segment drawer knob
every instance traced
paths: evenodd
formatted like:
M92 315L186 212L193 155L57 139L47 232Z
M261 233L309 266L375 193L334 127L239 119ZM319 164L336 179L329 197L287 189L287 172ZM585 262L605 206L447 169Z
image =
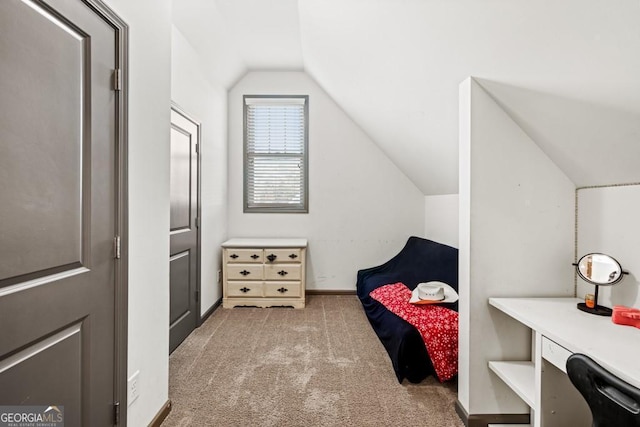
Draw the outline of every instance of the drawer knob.
M240 289L241 292L246 293L250 291L250 288L244 287Z
M277 290L277 291L283 294L287 292L289 290L286 288L282 287L278 289Z
M237 254L232 254L231 253L230 258L235 259L239 257Z
M290 253L289 258L294 259L296 259L298 256L295 254L291 254Z
M269 254L267 257L267 259L271 262L272 262L278 257L274 254Z
M240 271L240 274L244 276L246 276L250 274L250 272L246 270L242 270L244 271Z
M288 272L283 270L282 270L277 273L281 276L284 276L288 274Z
M260 255L255 254L251 255L252 260L253 259L256 259L260 257L258 256Z

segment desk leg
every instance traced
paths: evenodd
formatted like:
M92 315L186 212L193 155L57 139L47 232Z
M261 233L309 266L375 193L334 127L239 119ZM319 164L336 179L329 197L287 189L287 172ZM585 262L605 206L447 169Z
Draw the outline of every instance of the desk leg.
M590 409L578 391L573 385L565 373L546 360L542 359L542 372L541 409L541 418L542 426L547 427L564 427L568 426L577 427L591 427L592 422Z
M542 397L542 337L541 333L535 331L532 335L532 360L534 363L535 381L535 394L534 398L535 404L531 411L531 425L534 427L542 427L541 407Z

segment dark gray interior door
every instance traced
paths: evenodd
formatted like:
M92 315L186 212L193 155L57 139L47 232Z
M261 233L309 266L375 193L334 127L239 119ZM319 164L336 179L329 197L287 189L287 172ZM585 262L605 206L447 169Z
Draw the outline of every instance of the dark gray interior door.
M117 52L116 30L81 0L43 2L39 1L1 0L0 5L0 223L0 405L37 405L56 406L64 412L65 426L105 426L114 424L115 324L115 279L114 236L116 228L116 105L113 78Z
M170 320L170 353L190 334L197 325L198 313L197 305L198 285L198 264L199 242L197 218L198 214L198 151L199 125L174 108L171 112L171 151L170 184Z

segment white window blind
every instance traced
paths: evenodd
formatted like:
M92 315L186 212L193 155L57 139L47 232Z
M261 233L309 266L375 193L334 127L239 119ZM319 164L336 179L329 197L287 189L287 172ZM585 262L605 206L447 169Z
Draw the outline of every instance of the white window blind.
M252 98L245 95L245 211L280 212L307 212L307 97L266 97Z

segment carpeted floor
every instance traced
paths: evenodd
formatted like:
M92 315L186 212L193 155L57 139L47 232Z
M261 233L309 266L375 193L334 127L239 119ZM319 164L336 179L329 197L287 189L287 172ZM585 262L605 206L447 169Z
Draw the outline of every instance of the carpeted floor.
M442 384L430 378L419 384L398 383L386 352L370 326L356 296L308 296L306 309L276 308L265 309L251 308L217 309L203 325L192 333L170 357L170 382L169 397L172 402L172 410L162 426L405 426L463 427L455 411L456 389L454 383Z

